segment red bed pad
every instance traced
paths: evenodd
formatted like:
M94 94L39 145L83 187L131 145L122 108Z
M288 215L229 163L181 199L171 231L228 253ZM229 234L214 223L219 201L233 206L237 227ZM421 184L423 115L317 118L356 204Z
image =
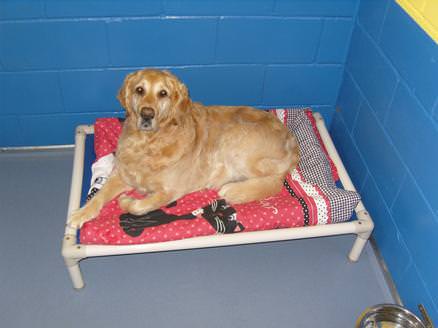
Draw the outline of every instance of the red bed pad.
M97 218L84 224L80 232L80 243L85 244L118 244L122 245L161 242L220 233L238 233L244 231L268 230L282 228L297 227L345 221L345 216L350 214L359 200L358 194L335 188L332 176L338 176L331 161L327 156L327 166L331 181L318 185L308 181L312 175L306 172L307 168L301 169L301 164L286 177L282 191L276 195L263 200L242 204L231 205L220 199L216 190L203 190L186 195L175 202L165 207L142 216L123 214L116 199L106 204ZM96 160L115 151L122 124L117 118L105 118L96 120L95 129L95 144ZM340 199L339 195L347 197L348 210L343 209L342 218L338 217L340 212L331 207L337 207ZM312 125L311 129L315 128L313 118L310 111L302 111ZM280 116L287 115L287 111L273 112L287 124L288 118ZM127 193L136 198L144 197L134 191ZM319 138L319 134L312 135Z

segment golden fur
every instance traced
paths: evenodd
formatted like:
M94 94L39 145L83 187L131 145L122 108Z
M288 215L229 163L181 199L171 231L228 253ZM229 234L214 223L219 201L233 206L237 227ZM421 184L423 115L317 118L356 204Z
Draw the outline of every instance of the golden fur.
M126 118L117 148L115 168L107 183L85 206L72 214L69 221L72 226L79 227L85 222L95 217L106 202L123 192L134 189L148 196L138 201L123 194L119 199L119 204L124 211L139 215L161 207L188 193L206 188L213 188L219 190L219 195L231 203L241 203L262 199L275 194L281 190L284 178L288 171L296 166L299 158L297 143L295 138L274 115L249 107L204 106L190 100L186 86L169 72L147 69L128 74L117 97L126 111Z

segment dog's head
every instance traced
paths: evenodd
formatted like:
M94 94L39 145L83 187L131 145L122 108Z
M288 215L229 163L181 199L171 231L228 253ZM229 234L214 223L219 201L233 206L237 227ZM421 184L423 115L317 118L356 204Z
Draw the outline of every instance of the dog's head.
M162 126L166 124L177 125L182 117L186 115L191 103L186 86L175 76L167 71L162 71L149 69L145 69L128 74L118 94L118 99L123 107L126 111L126 115L131 124L135 124L136 128L143 131L156 131Z

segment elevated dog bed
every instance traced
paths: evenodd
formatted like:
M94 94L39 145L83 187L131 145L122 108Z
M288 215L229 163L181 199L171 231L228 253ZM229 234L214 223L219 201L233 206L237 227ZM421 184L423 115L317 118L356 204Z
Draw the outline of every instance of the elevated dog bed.
M82 288L84 284L78 264L81 259L93 256L114 255L242 244L342 234L357 234L357 238L349 255L349 259L356 262L373 228L373 224L340 159L327 131L321 115L307 110L278 110L271 111L296 135L300 149L300 162L297 168L291 171L285 179L283 190L278 194L261 201L232 205L219 198L216 190L203 190L189 194L162 208L143 215L137 216L122 212L116 199L108 202L95 219L84 224L80 231L66 226L62 252L75 288ZM95 126L79 126L77 130L73 174L68 213L77 208L97 193L112 170L113 156L122 125L121 120L114 118L97 119ZM131 190L130 195L139 198L143 196ZM352 212L356 214L352 220Z

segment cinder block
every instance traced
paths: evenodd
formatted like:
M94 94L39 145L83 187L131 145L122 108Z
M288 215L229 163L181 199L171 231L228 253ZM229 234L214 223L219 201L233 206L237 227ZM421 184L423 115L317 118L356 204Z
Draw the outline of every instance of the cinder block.
M7 70L46 69L59 69L104 66L108 64L108 59L106 39L105 23L97 21L82 21L78 22L66 21L43 21L39 22L0 23L0 59Z
M302 104L323 105L335 105L338 90L341 82L343 69L342 66L332 65L326 66L322 65L318 66L298 66L277 66L267 67L263 97L263 103L275 105L298 105Z
M189 65L212 63L214 60L214 49L216 33L216 19L160 18L152 19L126 20L108 22L108 32L109 36L111 60L112 66L131 66L176 65L191 64Z
M20 73L0 73L0 114L33 114L63 112L62 100L57 73L49 72L24 72Z
M412 263L412 256L407 246L403 237L397 227L398 223L398 218L392 215L385 203L372 177L369 176L366 181L362 190L361 195L373 219L375 226L373 231L373 235L389 269L392 277L397 282L399 283L404 273Z
M433 117L435 121L435 123L437 123L438 125L438 94L437 96L433 112Z
M22 141L24 145L53 145L74 144L74 132L77 125L84 124L89 124L93 123L97 117L113 117L121 114L110 112L108 113L71 114L38 115L29 115L21 117L20 122L22 129L23 140Z
M199 67L172 69L173 72L180 77L189 88L191 97L194 101L199 101L207 105L250 105L252 106L261 104L261 100L263 87L264 71L263 66L249 65L237 66Z
M309 63L313 61L317 50L322 21L313 19L244 18L226 18L219 21L217 41L216 59L218 63L235 63L239 64L252 63Z
M375 181L388 206L392 204L406 173L404 166L400 158L399 158L393 145L385 134L380 124L369 107L364 103L361 107L359 112L358 121L354 133L354 137L360 151L363 156L371 174Z
M362 158L362 157L352 139L342 118L340 113L337 113L334 117L331 127L330 133L346 168L357 190L361 190L368 170Z
M39 18L44 17L44 2L41 0L21 0L19 1L0 1L0 20L9 20L22 19Z
M145 16L160 15L163 11L163 6L161 1L157 0L142 1L136 0L110 1L95 0L79 1L58 1L46 1L46 12L48 17L70 17L74 18L79 17L109 17L114 16L118 17L129 16Z
M436 44L394 1L390 6L382 31L381 46L384 51L394 64L400 74L406 81L427 110L431 112L437 95L438 87L438 48Z
M358 0L314 0L310 1L296 0L277 0L275 4L275 13L280 15L303 16L321 16L344 17L351 17L355 15L358 2Z
M392 209L393 214L396 219L397 224L412 255L415 263L427 283L429 291L434 295L438 295L438 282L436 278L436 273L438 269L438 261L431 260L431 251L438 249L438 242L436 235L438 228L438 218L434 214L422 195L419 190L413 179L408 175L406 181L404 182Z
M353 81L349 72L345 70L343 81L340 90L337 102L337 107L341 112L347 126L348 131L352 133L355 124L360 105L363 100L360 92L354 81Z
M323 29L320 42L317 59L318 63L344 63L349 49L350 39L354 25L354 21L350 19L325 19L323 25Z
M375 41L379 41L380 39L382 27L388 6L389 0L361 0L359 9L358 18L357 18L359 22L372 37Z
M387 128L388 132L406 164L410 169L416 180L436 213L438 213L438 198L437 194L438 178L437 170L438 156L438 131L434 122L426 115L425 111L417 100L413 96L408 89L405 84L401 83L398 88L391 107L387 124Z
M423 304L432 320L435 324L438 320L438 309L436 304L438 304L438 292L430 291L424 279L420 274L416 266L413 264L404 273L402 278L400 281L396 281L397 290L403 300L404 306L405 306L421 317L418 308L418 304ZM434 281L436 281L435 277Z
M60 79L66 112L84 112L115 111L122 109L116 97L125 77L132 70L111 70L79 71L60 72Z
M19 121L18 116L5 116L1 115L0 118L0 147L5 147L24 146L21 133L21 129Z
M219 0L164 0L164 5L165 13L171 15L205 15L209 16L228 15L240 15L244 16L259 15L272 15L273 12L274 0L253 0L237 1L227 0L228 1Z
M383 121L388 110L398 79L398 75L389 62L379 50L369 36L365 35L361 27L356 26L352 39L350 51L346 65L349 71L361 89L379 119Z

